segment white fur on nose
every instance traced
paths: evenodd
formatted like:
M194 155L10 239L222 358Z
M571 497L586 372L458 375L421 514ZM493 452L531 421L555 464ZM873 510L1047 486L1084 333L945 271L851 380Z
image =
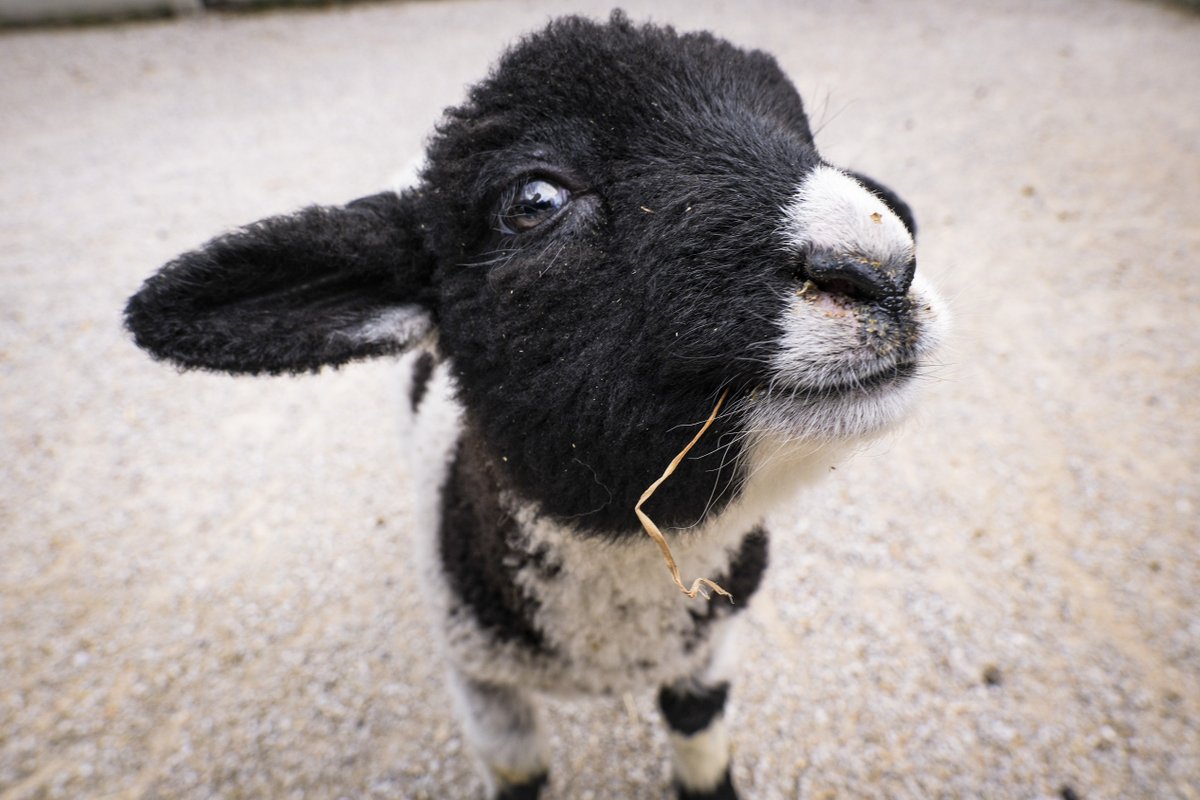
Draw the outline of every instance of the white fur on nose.
M899 218L882 201L854 179L833 167L823 165L816 168L799 186L792 199L784 208L785 218L783 233L790 245L802 252L822 251L858 256L884 264L898 266L906 264L914 257L915 248L912 237Z

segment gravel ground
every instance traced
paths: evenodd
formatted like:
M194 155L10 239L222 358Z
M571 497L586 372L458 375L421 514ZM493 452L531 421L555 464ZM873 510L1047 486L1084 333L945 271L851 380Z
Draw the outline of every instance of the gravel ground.
M1200 15L1134 0L1039 0L787 3L674 0L627 3L631 14L707 29L776 53L807 99L827 157L894 183L922 219L921 267L942 285L957 313L957 334L918 418L778 515L773 569L756 609L735 708L736 777L751 798L1200 798L1200 275ZM411 548L394 364L365 363L314 379L244 380L174 372L137 352L118 325L123 299L160 263L227 227L311 202L338 202L376 190L416 152L435 118L514 36L569 6L603 16L608 4L510 1L372 5L0 35L0 624L0 798L446 798L478 793L426 634ZM665 798L667 747L649 696L550 704L554 798Z

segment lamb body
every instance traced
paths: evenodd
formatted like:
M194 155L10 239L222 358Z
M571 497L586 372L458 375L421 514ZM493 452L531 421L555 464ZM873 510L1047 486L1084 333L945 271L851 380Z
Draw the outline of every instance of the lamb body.
M531 692L610 692L656 686L672 740L675 784L679 797L733 797L723 710L737 650L737 624L767 565L765 510L825 470L839 449L892 425L908 406L912 383L940 339L945 311L915 271L912 214L897 196L873 180L826 165L815 150L801 100L772 58L711 37L634 24L616 13L606 24L567 17L517 44L438 128L417 185L334 208L311 208L225 235L163 267L129 302L126 321L141 347L184 366L244 373L304 372L361 358L413 351L406 359L419 561L465 729L492 797L534 797L546 781L546 760ZM703 442L646 506L665 529L684 575L712 577L734 593L734 605L721 598L687 600L670 582L656 547L638 527L633 506L727 390L730 400Z

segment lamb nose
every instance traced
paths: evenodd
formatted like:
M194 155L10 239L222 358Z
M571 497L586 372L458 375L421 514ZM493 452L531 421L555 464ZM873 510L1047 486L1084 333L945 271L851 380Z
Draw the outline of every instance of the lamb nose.
M915 268L915 261L898 268L894 266L862 256L844 253L817 252L809 255L804 266L805 276L824 291L863 300L879 301L892 297L903 296L910 286Z

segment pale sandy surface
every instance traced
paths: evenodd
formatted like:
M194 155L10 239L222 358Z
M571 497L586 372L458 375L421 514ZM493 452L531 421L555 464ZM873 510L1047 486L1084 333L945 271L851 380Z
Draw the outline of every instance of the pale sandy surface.
M1149 3L1088 0L986 2L686 2L653 3L654 16L775 51L807 98L827 157L887 179L910 199L923 222L920 266L943 286L957 312L957 335L918 419L778 515L773 571L757 609L736 706L737 777L750 798L1045 798L1069 786L1082 798L1200 798L1200 17ZM375 362L314 379L246 380L177 373L139 354L118 327L122 301L156 265L226 227L313 201L334 203L375 190L413 155L442 106L457 100L505 42L568 4L517 2L417 3L0 35L0 798L459 798L477 793L425 630L411 552L393 364ZM664 798L666 745L649 696L551 705L553 798Z

